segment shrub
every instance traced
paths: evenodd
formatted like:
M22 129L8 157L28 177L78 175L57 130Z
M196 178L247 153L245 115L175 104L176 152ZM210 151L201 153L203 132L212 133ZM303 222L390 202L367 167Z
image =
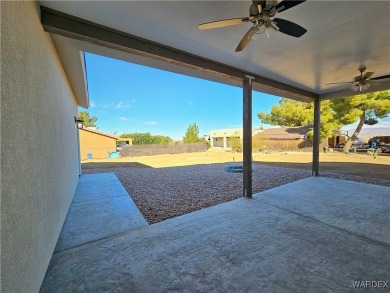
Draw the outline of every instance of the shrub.
M236 137L232 137L234 138L230 138L229 143L231 148L233 152L236 152L241 153L242 151L242 144L240 138Z
M370 149L367 153L373 157L373 159L377 159L377 157L381 152L381 150L379 149Z

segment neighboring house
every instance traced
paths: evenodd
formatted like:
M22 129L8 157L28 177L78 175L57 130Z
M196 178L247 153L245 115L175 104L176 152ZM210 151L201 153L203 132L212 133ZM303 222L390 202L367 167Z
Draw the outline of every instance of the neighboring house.
M88 128L79 129L80 145L80 159L85 160L92 156L93 159L108 158L110 152L115 152L117 147L117 143L118 137L113 135L98 131L94 129Z
M302 126L300 127L283 127L271 128L263 130L259 135L260 136L267 139L274 140L303 140L307 138L307 133L314 128L311 126Z
M132 146L132 138L118 138L116 142L116 150L118 151L120 151L124 148L122 147Z
M328 145L331 147L335 147L336 145L343 144L346 142L347 138L347 136L343 134L347 132L343 131L336 130L338 131L333 131L334 135L333 137L328 138Z
M210 142L210 135L203 135L202 137L206 142Z
M231 129L227 129L215 130L210 131L210 141L211 147L214 147L226 149L230 148L230 140L234 138L239 138L241 141L243 137L243 129L241 128L235 128ZM258 134L264 130L261 129L252 129L252 136Z
M295 150L312 147L312 143L310 139L308 139L307 134L311 129L312 131L312 126L302 126L300 127L282 127L265 129L260 133L255 136L255 139L260 148L262 146L269 148L276 149Z

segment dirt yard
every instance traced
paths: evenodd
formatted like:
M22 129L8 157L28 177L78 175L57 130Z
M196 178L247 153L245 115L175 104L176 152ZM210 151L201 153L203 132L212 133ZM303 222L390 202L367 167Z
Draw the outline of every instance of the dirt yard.
M236 162L242 162L242 154L220 151L209 151L206 152L183 154L162 155L139 157L132 157L113 159L95 160L83 161L81 166L85 169L102 168L124 168L128 167L145 168L159 168L183 166ZM375 160L368 154L320 153L320 171L333 173L385 179L390 180L390 155L381 155ZM257 153L253 154L253 160L255 164L263 164L273 166L311 170L312 154L307 152L306 153L294 152L274 152L270 153Z
M149 223L155 223L238 198L242 196L242 173L230 173L225 171L226 166L241 165L242 155L224 152L210 151L209 152L173 155L164 155L103 160L93 160L82 163L83 173L100 173L111 172L115 173ZM312 153L297 153L275 152L270 154L260 153L254 154L253 175L253 192L259 192L311 176ZM390 186L390 156L382 156L375 160L368 155L333 153L320 155L321 176L329 177Z

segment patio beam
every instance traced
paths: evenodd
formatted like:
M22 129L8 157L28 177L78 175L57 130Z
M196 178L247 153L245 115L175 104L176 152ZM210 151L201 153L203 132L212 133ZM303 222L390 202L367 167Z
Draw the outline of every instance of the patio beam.
M177 65L197 72L205 76L213 77L215 79L226 80L230 84L238 85L242 83L246 75L253 76L256 80L252 88L264 92L306 102L311 102L318 96L315 93L255 74L256 73L246 71L218 62L148 40L117 30L104 26L67 14L41 6L41 22L43 27L46 32L63 36L87 43L151 59L169 64Z
M243 83L243 196L248 198L252 198L252 80L255 79L251 76L245 76Z
M318 97L314 102L314 117L313 138L313 149L312 170L312 175L315 176L319 176L319 155L320 135L320 100Z

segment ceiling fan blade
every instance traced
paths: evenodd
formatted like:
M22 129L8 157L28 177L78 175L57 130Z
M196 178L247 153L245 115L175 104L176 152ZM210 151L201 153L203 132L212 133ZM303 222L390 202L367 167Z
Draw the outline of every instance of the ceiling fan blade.
M255 31L255 28L253 27L249 29L249 30L244 36L238 45L235 51L235 52L239 52L243 50L249 43L252 40L249 37L251 34L254 29Z
M346 84L346 83L350 84L353 82L339 82L335 83L326 83L325 85L339 84Z
M379 80L386 79L390 79L390 75L383 75L385 76L374 77L376 78L371 78L370 81L373 80Z
M295 37L299 38L300 37L308 31L304 28L290 21L278 18L273 19L273 20L276 24L279 29L279 31L285 34Z
M333 89L335 91L348 88L352 86L352 84L347 85L345 84L343 85L341 85Z
M362 77L367 80L371 78L371 76L375 73L373 72L365 72Z
M376 81L370 80L369 79L368 83L373 86L378 85L381 83Z
M210 29L223 27L235 25L247 22L250 19L247 17L243 17L245 18L237 18L222 20L216 21L200 24L198 25L198 29L202 30L203 29Z
M302 0L304 1L283 1L274 6L277 12L281 12L291 8L302 3L306 1L307 0Z

